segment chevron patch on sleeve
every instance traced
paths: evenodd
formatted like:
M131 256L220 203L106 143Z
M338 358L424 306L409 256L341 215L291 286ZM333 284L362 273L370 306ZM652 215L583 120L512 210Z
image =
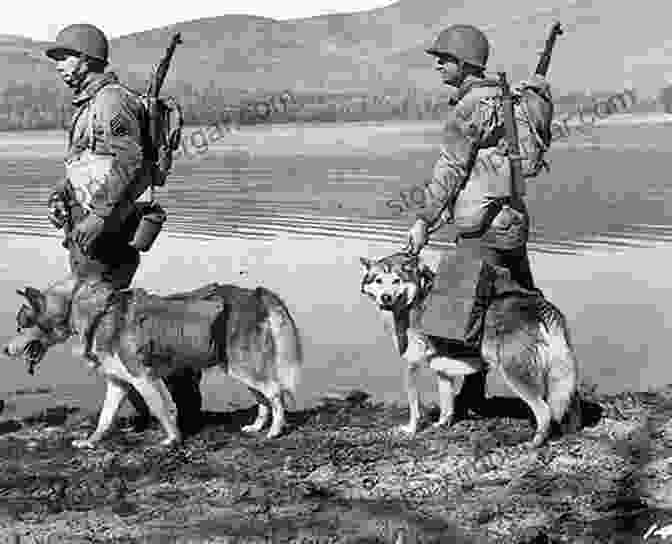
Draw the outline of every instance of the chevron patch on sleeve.
M112 135L116 137L120 137L125 136L129 134L129 130L127 122L122 113L118 113L110 120L110 130Z

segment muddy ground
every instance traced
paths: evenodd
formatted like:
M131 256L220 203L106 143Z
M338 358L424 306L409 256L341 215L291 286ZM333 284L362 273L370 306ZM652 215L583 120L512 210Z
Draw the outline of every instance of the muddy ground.
M21 420L5 420L0 427L0 542L366 542L542 543L547 542L639 542L654 522L661 527L672 521L672 467L672 385L656 391L597 397L588 391L583 402L587 424L578 434L555 438L537 451L524 447L534 434L526 407L514 399L490 398L488 417L473 416L457 422L449 429L436 430L429 427L410 440L392 431L408 417L407 407L371 403L366 393L354 392L342 399L328 399L312 410L290 413L288 433L275 440L241 434L240 427L254 419L252 410L206 414L204 427L177 449L162 449L158 444L162 435L157 426L139 434L120 428L96 451L79 451L69 446L72 439L86 436L95 424L95 414L60 406ZM664 542L664 533L647 537L645 542ZM436 419L438 410L431 406L426 420Z

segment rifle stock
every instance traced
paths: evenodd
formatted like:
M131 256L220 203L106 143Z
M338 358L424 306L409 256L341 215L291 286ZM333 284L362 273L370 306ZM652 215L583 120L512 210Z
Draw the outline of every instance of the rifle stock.
M499 72L499 79L502 95L503 121L507 146L507 154L509 159L511 178L510 194L512 202L518 202L521 198L523 178L522 169L522 158L520 151L517 126L514 115L514 99L505 72Z

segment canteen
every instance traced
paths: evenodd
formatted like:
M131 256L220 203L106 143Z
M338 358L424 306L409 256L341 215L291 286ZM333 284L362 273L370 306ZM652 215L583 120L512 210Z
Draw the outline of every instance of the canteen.
M151 248L158 235L162 229L168 215L159 204L155 202L144 203L139 204L140 220L130 245L140 251L145 252Z

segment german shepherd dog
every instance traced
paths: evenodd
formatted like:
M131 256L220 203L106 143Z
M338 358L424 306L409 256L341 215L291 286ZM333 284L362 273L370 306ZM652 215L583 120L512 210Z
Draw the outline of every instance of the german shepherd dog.
M440 397L440 416L434 426L451 425L454 415L454 399L461 386L458 379L490 365L497 368L510 388L530 407L536 420L537 431L530 445L537 447L543 444L550 434L552 421L563 422L563 432L573 432L581 426L577 391L578 367L565 318L560 310L538 293L524 290L506 276L497 276L495 283L496 294L486 313L483 340L479 352L469 348L463 342L421 333L422 317L427 299L433 286L434 272L417 257L402 252L377 260L359 258L365 270L360 290L372 299L377 306L401 356L408 363L407 388L411 421L398 429L411 435L417 432L420 415L420 399L416 383L416 374L421 366L428 366L436 372Z
M28 300L17 314L18 334L4 346L3 353L13 358L23 358L31 371L43 358L50 347L77 335L76 355L83 357L105 377L107 391L96 429L87 439L73 441L74 447L91 448L101 441L110 429L131 385L143 397L152 413L159 421L167 436L160 444L167 446L179 443L182 438L173 414L174 404L162 378L184 367L203 369L217 366L247 386L258 401L258 415L253 423L243 428L243 432L260 432L267 422L270 408L273 418L266 438L276 437L282 432L285 422L284 394L294 397L302 365L302 351L298 329L284 302L274 293L262 287L251 290L232 285L210 284L191 292L159 297L139 288L113 292L108 285L93 281L83 281L70 277L50 286L43 292L30 287L17 292Z

